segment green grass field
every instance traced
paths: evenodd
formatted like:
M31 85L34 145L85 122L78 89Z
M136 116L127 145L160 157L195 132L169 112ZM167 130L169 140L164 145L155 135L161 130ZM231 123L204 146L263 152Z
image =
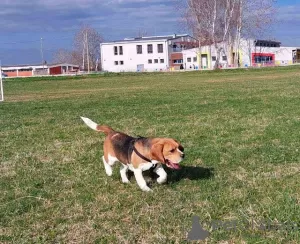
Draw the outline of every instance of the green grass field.
M300 243L300 230L287 231L283 228L276 229L276 224L291 222L300 226L300 66L295 67L236 71L109 75L83 77L4 80L5 102L0 104L0 243L185 243L192 224L192 216L199 216L202 226L211 233L207 243ZM97 122L109 125L115 129L134 135L177 138L185 147L186 157L181 171L168 171L168 184L162 185L152 182L153 193L142 192L132 176L130 185L122 185L119 173L119 165L115 166L113 177L106 176L101 159L103 136L84 125L79 116L88 117ZM212 230L211 223L216 220L226 221L239 220L247 221L253 228L244 223L233 230ZM271 229L261 230L256 227L264 220L270 220L274 225Z

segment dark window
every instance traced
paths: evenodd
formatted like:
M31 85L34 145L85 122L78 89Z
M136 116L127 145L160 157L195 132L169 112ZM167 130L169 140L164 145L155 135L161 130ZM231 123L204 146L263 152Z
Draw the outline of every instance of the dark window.
M163 53L163 44L158 44L157 47L158 49L158 53Z
M137 54L142 54L142 45L138 45L136 46L137 50Z
M152 59L148 59L148 64L152 64Z
M183 60L181 59L177 59L179 60L173 60L174 65L175 64L179 64L183 63Z
M255 63L272 63L273 61L273 57L271 56L255 56Z
M123 47L121 46L119 46L119 55L123 55Z
M158 63L158 59L154 59L154 63Z
M193 62L197 62L197 57L193 57Z
M118 50L117 46L114 46L114 55L118 55Z
M212 61L216 61L216 56L212 56Z
M191 58L189 58L191 57L187 58L187 62L191 62Z
M227 56L222 56L222 60L225 61L227 61Z
M19 71L32 71L32 69L19 69ZM64 68L65 68L65 67L64 66Z
M113 62L116 64L114 65L118 65L118 61Z
M164 63L164 59L160 59L160 63Z
M124 61L120 61L120 65L123 65L124 63Z
M148 44L147 47L148 53L153 53L153 45L152 44Z

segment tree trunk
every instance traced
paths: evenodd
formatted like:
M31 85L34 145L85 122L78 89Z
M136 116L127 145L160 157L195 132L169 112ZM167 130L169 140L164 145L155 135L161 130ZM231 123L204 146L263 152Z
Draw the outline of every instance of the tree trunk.
M214 69L218 69L219 68L220 60L220 50L221 52L220 48L218 48L217 44L215 47L217 53L216 60L214 67Z
M199 70L202 69L203 65L202 62L202 49L201 42L199 39Z

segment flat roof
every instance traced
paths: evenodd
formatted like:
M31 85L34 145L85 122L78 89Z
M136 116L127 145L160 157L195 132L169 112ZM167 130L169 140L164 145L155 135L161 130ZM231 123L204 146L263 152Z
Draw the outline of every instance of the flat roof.
M70 66L79 67L79 65L77 65L66 63L53 63L55 64L50 64L46 66L48 67L51 68L49 67L63 66Z
M79 67L79 65L70 64L66 63L55 63L53 64L29 64L13 65L5 65L0 67L3 69L22 69L39 68L46 68L58 66L70 66Z
M153 41L165 41L177 39L183 37L190 37L196 40L195 38L187 34L173 34L173 35L155 36L138 37L130 38L125 38L122 40L118 40L107 42L101 43L104 44L118 43L131 42L136 42Z

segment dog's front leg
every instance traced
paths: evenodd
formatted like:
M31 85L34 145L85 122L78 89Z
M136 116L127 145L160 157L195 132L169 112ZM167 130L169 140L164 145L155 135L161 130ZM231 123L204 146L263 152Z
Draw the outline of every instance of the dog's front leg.
M154 170L154 171L159 177L157 178L157 182L160 184L162 184L166 182L167 180L167 174L161 164L157 166Z
M123 183L130 183L130 181L129 181L127 176L128 166L123 164L121 166L120 173L122 180Z
M145 191L152 191L147 185L145 180L142 174L142 169L136 168L138 169L134 169L134 173L137 183L142 190Z

